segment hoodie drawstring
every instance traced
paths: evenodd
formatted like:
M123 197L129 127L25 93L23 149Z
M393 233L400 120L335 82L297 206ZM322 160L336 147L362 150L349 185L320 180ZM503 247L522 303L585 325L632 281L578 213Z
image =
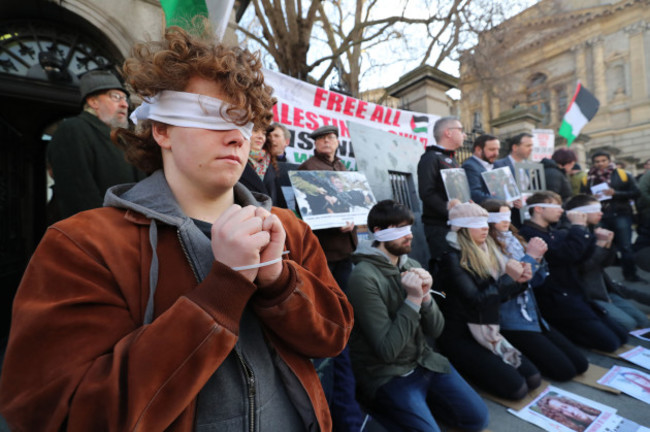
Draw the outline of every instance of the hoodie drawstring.
M143 324L147 325L153 321L154 311L154 300L155 292L157 287L159 267L157 252L157 245L158 241L157 234L157 226L155 221L153 218L150 224L149 235L149 239L152 250L152 259L150 267L149 280L149 295L144 316L144 320Z

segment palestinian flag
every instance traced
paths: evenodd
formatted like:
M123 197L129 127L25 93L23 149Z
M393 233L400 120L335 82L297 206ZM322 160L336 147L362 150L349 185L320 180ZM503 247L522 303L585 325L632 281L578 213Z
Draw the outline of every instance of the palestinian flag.
M233 8L234 0L160 0L161 5L164 12L167 27L172 26L178 26L190 31L195 30L190 28L192 21L197 15L210 19L214 28L216 35L220 40L223 36Z
M597 113L599 106L599 101L585 88L578 81L578 86L571 102L565 114L559 130L559 135L567 138L567 147L573 142L583 128Z
M418 116L414 115L411 120L410 125L414 133L418 133L427 132L428 128L429 120L428 116Z

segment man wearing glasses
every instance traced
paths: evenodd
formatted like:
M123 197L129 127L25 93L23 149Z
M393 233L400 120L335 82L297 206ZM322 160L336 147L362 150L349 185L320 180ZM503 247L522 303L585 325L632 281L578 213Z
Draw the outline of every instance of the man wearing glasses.
M50 142L47 155L55 183L56 200L58 204L59 218L66 218L78 212L102 206L106 190L112 185L135 182L145 177L136 168L126 162L122 150L115 146L110 139L111 129L117 127L128 127L128 94L120 82L111 72L98 70L85 73L80 80L80 90L83 103L83 110L78 116L66 119L59 125Z
M447 196L441 174L442 169L460 168L455 158L455 151L461 147L466 137L461 123L458 117L441 117L435 124L433 134L436 144L427 147L418 164L417 170L419 195L423 204L422 220L425 234L431 255L429 266L429 272L435 273L437 266L437 261L449 246L446 240L446 236L449 231L447 205L449 200Z

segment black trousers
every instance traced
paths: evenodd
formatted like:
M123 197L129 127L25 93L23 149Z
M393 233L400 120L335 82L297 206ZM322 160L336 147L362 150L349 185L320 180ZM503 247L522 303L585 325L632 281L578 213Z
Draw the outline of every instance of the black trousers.
M544 376L556 381L567 381L586 371L588 367L588 360L574 344L558 331L552 328L550 330L541 332L505 330L501 330L502 335L514 346L533 362Z

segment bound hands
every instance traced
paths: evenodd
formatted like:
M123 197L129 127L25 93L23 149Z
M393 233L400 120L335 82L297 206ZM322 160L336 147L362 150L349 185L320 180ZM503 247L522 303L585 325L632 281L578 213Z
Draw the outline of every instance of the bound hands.
M594 234L596 235L597 240L596 242L597 246L604 248L610 248L614 237L614 233L612 231L599 227L594 230Z
M433 279L429 272L421 268L413 268L406 271L401 274L401 281L407 294L407 299L418 305L431 301L430 289L433 283Z
M544 240L538 237L533 237L535 238L531 238L526 247L526 253L533 258L538 261L540 261L545 253L547 251L548 247Z
M529 281L532 277L532 269L530 264L517 261L513 259L509 259L506 264L505 269L506 274L512 278L515 282L520 283L524 283Z
M278 217L261 207L247 206L243 208L235 204L226 210L214 223L211 230L212 236L211 244L215 260L220 262L232 268L253 265L270 261L281 258L285 243L286 233ZM282 272L282 260L273 264L257 268L243 270L239 272L251 282L257 282L258 287L262 288L276 281Z

